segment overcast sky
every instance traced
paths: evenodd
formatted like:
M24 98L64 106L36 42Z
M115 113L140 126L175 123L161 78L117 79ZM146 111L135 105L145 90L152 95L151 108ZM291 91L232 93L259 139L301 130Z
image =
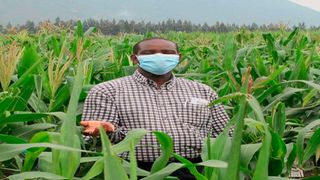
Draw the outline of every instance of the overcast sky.
M0 0L0 25L6 25L9 21L13 24L24 24L28 19L37 22L49 19L53 21L58 17L62 20L84 20L89 18L98 19L114 19L118 20L120 19L150 22L166 21L168 19L177 19L188 20L196 24L201 23L215 24L217 21L231 24L234 23L239 25L256 23L258 24L283 23L293 25L297 25L298 23L305 22L307 26L311 25L320 26L320 0Z

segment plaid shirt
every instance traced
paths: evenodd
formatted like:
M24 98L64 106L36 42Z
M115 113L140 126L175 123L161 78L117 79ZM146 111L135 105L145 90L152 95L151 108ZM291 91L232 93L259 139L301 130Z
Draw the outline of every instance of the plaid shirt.
M210 133L214 138L222 131L229 118L222 105L216 105L208 108L207 104L218 97L216 93L208 86L203 84L182 78L178 78L173 75L172 78L158 89L155 82L144 77L137 69L133 75L101 83L93 87L87 97L84 106L82 120L95 120L108 121L112 123L117 127L115 132L108 134L112 142L116 143L124 138L129 130L135 128L143 128L152 131L163 131L170 135L173 139L175 152L187 158L195 158L200 156L203 141ZM136 156L139 161L150 162L154 161L160 154L159 145L155 137L152 133L148 133L136 148ZM125 153L121 157L128 159L128 153Z

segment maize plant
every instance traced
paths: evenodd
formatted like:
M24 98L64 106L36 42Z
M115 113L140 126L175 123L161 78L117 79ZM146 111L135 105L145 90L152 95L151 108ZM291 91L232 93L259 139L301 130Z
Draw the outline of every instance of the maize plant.
M23 33L0 34L0 177L11 179L128 179L174 179L172 173L181 168L187 168L198 179L211 180L228 179L232 180L245 179L288 179L297 177L296 172L303 178L319 178L320 136L320 32L307 32L296 29L291 32L284 31L270 32L252 32L245 30L229 33L197 33L169 32L160 36L179 43L182 60L174 71L175 75L204 83L212 87L221 96L208 105L222 103L231 118L223 132L216 137L207 137L203 142L201 157L203 162L192 163L173 151L173 140L167 133L158 131L150 132L157 138L161 154L152 166L150 172L140 169L137 165L135 154L135 147L148 131L144 129L131 129L123 141L113 145L104 131L100 128L100 138L94 138L92 144L87 144L83 138L79 124L81 117L83 104L89 90L96 84L120 77L130 75L136 67L130 61L130 55L134 44L142 39L159 35L151 32L145 35L123 34L116 36L105 36L98 33L94 28L89 28L85 33L80 21L74 30L70 31L56 27L48 29L44 26L34 35ZM117 155L129 150L129 160L122 159ZM168 163L171 157L175 158L180 162ZM204 166L204 170L200 173L195 166ZM230 137L228 133L232 129L234 134Z

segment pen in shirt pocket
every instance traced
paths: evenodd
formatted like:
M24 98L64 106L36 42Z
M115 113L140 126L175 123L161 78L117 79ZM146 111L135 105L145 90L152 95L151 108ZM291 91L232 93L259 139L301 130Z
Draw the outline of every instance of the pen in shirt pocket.
M184 105L183 107L186 108L187 106L188 100L185 100Z

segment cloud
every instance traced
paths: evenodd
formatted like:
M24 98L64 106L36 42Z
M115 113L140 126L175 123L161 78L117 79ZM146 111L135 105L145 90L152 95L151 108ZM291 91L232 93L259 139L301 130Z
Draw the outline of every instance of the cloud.
M320 1L318 0L288 0L290 1L305 7L315 10L320 12Z

